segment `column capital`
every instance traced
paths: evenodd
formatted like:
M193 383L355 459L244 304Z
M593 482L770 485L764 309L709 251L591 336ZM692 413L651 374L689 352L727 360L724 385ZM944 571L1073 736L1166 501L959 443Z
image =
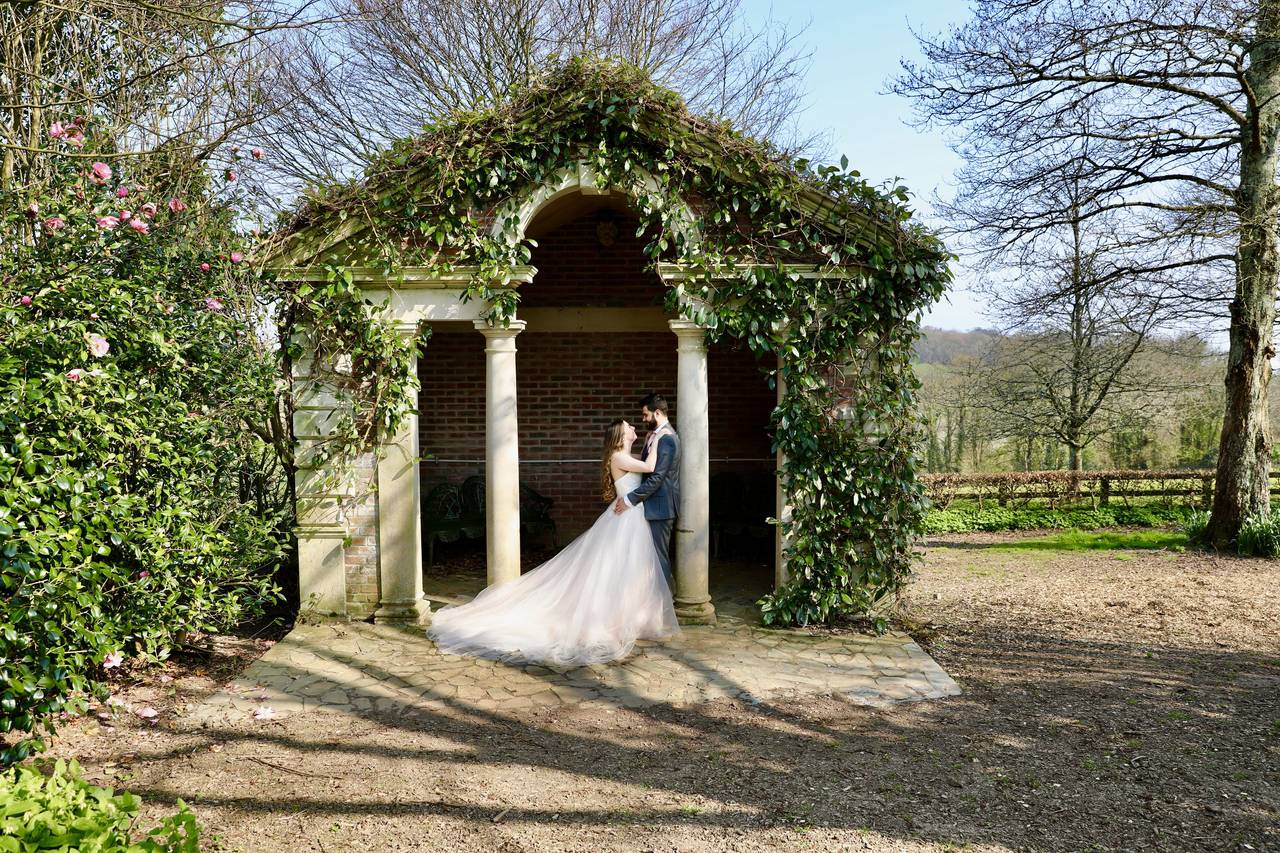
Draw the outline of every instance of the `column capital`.
M477 320L473 321L474 328L487 338L513 338L527 327L526 321L513 319L505 326L492 324L486 320Z
M669 326L672 332L678 336L678 349L682 351L705 351L706 347L705 342L706 328L694 321L681 318L669 320Z

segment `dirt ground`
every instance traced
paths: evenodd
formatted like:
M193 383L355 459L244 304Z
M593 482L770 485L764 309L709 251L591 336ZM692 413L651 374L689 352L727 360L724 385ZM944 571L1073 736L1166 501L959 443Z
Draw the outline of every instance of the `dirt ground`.
M270 639L222 639L208 656L193 654L120 685L116 697L130 709L104 721L95 717L67 723L52 752L77 756L92 778L140 793L155 816L181 797L195 808L207 830L209 851L457 850L568 851L1280 850L1280 563L1179 552L1059 553L989 547L1010 537L972 534L931 541L909 599L913 633L963 687L962 697L877 710L826 697L782 699L757 705L723 701L697 707L599 710L566 707L512 717L408 705L394 713L356 718L311 714L218 732L181 733L172 725L186 704L196 701L266 648ZM158 710L153 724L131 714L147 706Z

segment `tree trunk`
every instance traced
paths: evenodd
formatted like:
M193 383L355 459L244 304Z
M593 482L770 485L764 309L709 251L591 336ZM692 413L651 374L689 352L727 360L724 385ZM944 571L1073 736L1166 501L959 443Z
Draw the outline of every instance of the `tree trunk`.
M1276 182L1277 141L1280 136L1280 41L1280 1L1263 0L1260 7L1256 48L1251 51L1247 78L1253 90L1248 122L1242 134L1239 200L1241 214L1236 292L1230 307L1230 347L1226 380L1226 405L1217 466L1215 493L1206 537L1218 548L1232 546L1246 517L1269 512L1269 439L1267 395L1274 349L1273 336L1277 280L1280 264L1277 254L1277 215L1280 211Z
M1077 442L1068 442L1068 470L1074 472L1078 472L1082 471L1082 448Z

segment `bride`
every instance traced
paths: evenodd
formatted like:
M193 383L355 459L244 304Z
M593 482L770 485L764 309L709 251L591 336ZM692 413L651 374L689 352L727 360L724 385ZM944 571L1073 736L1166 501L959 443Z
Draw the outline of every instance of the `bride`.
M637 639L666 637L679 632L671 596L643 512L613 513L612 504L618 494L626 494L639 485L642 474L654 471L657 443L643 461L630 454L637 431L621 418L605 429L602 459L602 482L605 510L589 529L541 566L504 585L488 587L467 604L445 608L435 614L427 633L442 652L515 661L577 666L623 659L630 653Z

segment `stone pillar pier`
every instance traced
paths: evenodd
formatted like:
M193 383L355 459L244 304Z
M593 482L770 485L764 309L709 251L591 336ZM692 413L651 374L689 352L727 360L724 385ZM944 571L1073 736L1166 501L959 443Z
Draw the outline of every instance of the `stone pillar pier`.
M680 621L687 624L715 624L715 612L709 593L709 451L707 354L704 328L689 320L670 320L669 325L678 338L677 425L681 443L680 466L680 503L675 532L675 608Z
M517 419L516 335L526 326L524 321L512 320L508 327L489 326L486 321L478 320L473 325L485 336L486 370L486 507L487 575L489 586L505 583L520 577L520 541L518 424Z
M384 440L376 470L378 513L378 528L380 599L374 618L376 622L412 622L426 625L430 620L430 607L423 594L422 536L419 466L419 423L416 411L405 417L396 433ZM416 324L402 324L398 329L403 338L417 338ZM412 359L411 369L416 376L417 360L416 351Z
M343 485L337 472L323 466L317 460L317 449L329 438L336 419L337 399L320 378L315 361L315 344L309 331L300 329L297 334L305 355L293 361L292 368L295 384L293 424L296 443L296 501L299 583L302 613L307 614L347 617L345 546L348 530L342 509Z

